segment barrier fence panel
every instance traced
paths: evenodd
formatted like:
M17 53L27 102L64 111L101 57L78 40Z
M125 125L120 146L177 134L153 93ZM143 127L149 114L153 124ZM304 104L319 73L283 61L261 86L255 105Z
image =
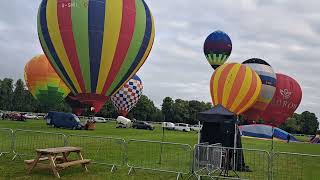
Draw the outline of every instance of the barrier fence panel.
M266 151L251 149L235 148L237 149L231 148L221 147L221 145L209 145L199 144L195 146L193 171L198 178L203 177L208 177L222 179L260 179L262 180L269 179L270 175L269 170L269 164L270 156L268 152Z
M222 168L223 163L222 162L224 155L224 151L220 143L216 144L213 144L209 145L208 143L203 143L199 144L196 144L194 147L193 168L193 171L197 178L198 177L205 176L209 176L214 174L217 172L222 172Z
M25 130L17 129L19 130L15 130L13 136L14 136L13 141L14 141L13 146L14 155L13 160L18 156L20 157L23 156L33 157L36 155L35 150L38 149L54 147L63 147L65 144L65 135L60 133L56 133L37 131Z
M111 172L112 171L118 166L121 166L125 164L125 160L126 148L125 140L118 138L101 137L97 136L74 135L68 135L67 138L67 145L70 146L75 146L82 147L84 157L85 157L94 161L94 163L110 165L112 166Z
M193 151L190 145L184 144L164 142L159 141L137 140L132 139L128 141L127 148L127 164L130 168L129 173L136 168L168 172L177 173L179 178L181 174L185 174L190 172L192 160L192 153Z
M297 153L275 152L272 156L271 171L272 169L272 179L277 180L282 180L286 179L295 180L318 180L320 177L320 155L301 154Z
M12 129L2 128L0 128L0 157L5 154L7 154L12 152L12 145L13 131Z
M270 161L270 154L268 151L256 149L252 149L236 148L235 163L234 169L238 172L238 174L241 178L248 179L263 180L270 179L270 174L269 170L270 166L269 159ZM229 148L228 151L233 153L234 152L233 148Z

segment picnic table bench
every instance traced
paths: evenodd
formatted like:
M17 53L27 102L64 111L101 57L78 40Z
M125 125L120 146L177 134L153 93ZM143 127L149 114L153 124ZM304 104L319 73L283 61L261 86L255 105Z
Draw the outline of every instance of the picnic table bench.
M51 168L54 174L57 178L61 178L58 171L74 165L82 165L86 172L88 171L86 165L90 163L92 161L89 159L84 159L81 153L81 148L79 147L56 147L58 148L37 149L36 150L37 155L36 155L35 159L25 160L25 163L29 169L29 175L35 167ZM73 160L69 160L68 157L71 153L76 153L78 158L79 159ZM49 160L49 164L41 163L41 162Z

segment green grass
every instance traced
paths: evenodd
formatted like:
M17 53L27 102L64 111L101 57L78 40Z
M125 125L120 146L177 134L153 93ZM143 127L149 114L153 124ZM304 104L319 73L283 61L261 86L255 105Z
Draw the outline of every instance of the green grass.
M48 127L43 120L30 120L26 122L4 121L0 119L0 128L23 129L57 133L82 135L84 137L70 136L68 140L69 145L83 147L84 157L94 159L100 162L115 162L122 165L124 156L122 153L126 145L121 143L121 140L117 140L105 138L93 138L84 136L97 136L119 138L123 139L128 142L131 139L140 139L158 141L162 141L162 129L157 125L155 131L130 129L116 129L114 121L103 124L96 123L97 127L95 131L84 131L59 129ZM30 155L19 158L14 161L10 161L13 155L9 154L0 158L0 180L2 176L7 179L54 179L52 173L48 170L35 170L32 175L28 175L22 160L33 158L35 148L63 146L63 136L59 135L28 132L18 132L16 148L18 151ZM188 171L191 151L187 146L178 146L169 144L161 146L157 143L130 142L127 147L129 150L128 156L131 164L138 164L145 167L179 170ZM61 171L62 179L111 179L115 180L120 179L175 179L177 175L170 173L164 173L152 171L138 170L131 175L127 175L128 169L126 165L120 166L116 172L110 173L110 166L94 164L89 165L90 173L83 173L81 167L74 167ZM315 179L320 176L320 172L316 170L320 168L320 158L281 154L276 154L274 160L273 168L276 172L274 175L275 179L294 179L302 176L306 179ZM271 149L271 145L272 141L266 140L258 140L250 138L242 138L242 143L244 148L257 149L261 149L265 151L256 151L244 150L246 164L249 165L253 172L247 173L239 173L244 177L251 179L266 179L268 171L268 153ZM274 150L277 151L320 155L320 145L301 143L287 143L280 141L274 141ZM165 131L164 141L178 143L187 144L193 147L196 143L198 138L198 134L194 132L187 132ZM4 150L10 142L3 133L0 133L0 150ZM161 149L163 153L161 157L159 156Z
M295 137L298 141L305 142L309 142L310 141L310 137L309 137L305 135L303 136L295 136Z

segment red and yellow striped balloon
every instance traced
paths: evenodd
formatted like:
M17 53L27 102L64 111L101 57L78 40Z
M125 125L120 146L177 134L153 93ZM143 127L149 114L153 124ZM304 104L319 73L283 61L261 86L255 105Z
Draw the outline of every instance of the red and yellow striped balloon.
M240 114L252 106L256 101L260 93L261 89L262 83L259 77L256 72L249 67L241 64L235 63L231 63L220 66L213 74L211 78L210 85L211 96L213 104L216 105L220 104L230 111L235 113Z

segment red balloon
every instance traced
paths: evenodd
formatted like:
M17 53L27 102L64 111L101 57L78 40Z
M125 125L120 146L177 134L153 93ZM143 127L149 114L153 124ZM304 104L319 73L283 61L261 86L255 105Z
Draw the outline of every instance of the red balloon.
M77 115L79 116L80 115L86 111L86 105L81 103L81 102L77 100L73 97L71 93L65 98L65 100L69 105L72 108L72 112Z
M276 91L271 102L263 113L262 116L263 121L264 119L265 124L270 124L275 126L279 126L284 123L287 119L287 118L291 117L300 104L302 97L302 91L300 86L297 82L297 81L290 77L282 74L277 73L276 76L277 81L276 84Z

